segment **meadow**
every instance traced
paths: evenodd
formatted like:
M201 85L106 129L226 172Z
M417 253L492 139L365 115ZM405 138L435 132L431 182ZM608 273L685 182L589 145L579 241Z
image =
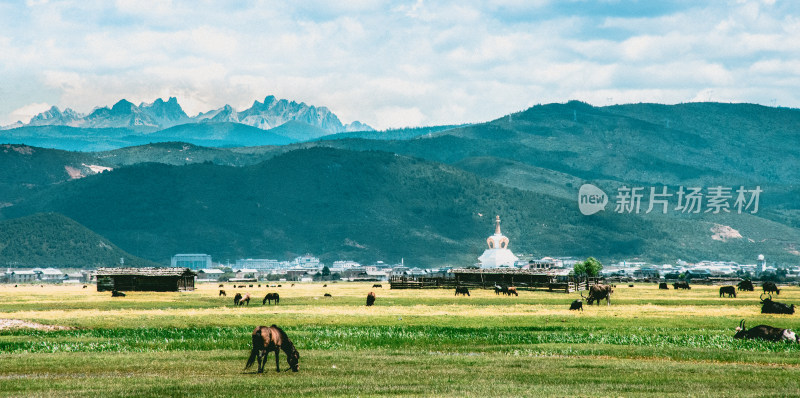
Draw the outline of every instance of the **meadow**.
M176 293L127 292L127 297L111 298L109 292L95 292L94 286L0 285L0 318L65 327L61 329L0 328L0 396L408 396L800 396L800 344L736 340L732 338L741 318L751 327L762 323L800 331L800 318L794 315L761 315L758 292L741 292L737 298L718 298L718 287L694 285L692 291L658 290L654 284L617 285L611 305L587 306L584 312L567 310L576 294L521 291L519 297L496 296L491 290L472 290L469 297L455 297L452 290L396 290L371 288L371 283L285 284L281 287L235 289L225 282L228 297L218 297L218 284L199 284L197 291ZM301 353L299 373L275 372L272 356L263 375L243 368L249 352L250 334L256 325L281 325ZM774 299L800 305L800 287L787 287ZM233 307L232 294L247 291L254 296L249 306ZM266 292L279 292L280 305L260 305ZM378 297L374 307L364 307L366 292L375 291ZM289 368L281 353L281 370Z

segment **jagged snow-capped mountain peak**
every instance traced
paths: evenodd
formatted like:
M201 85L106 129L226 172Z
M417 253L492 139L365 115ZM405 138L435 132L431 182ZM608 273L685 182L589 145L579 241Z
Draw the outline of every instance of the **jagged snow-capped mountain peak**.
M171 97L165 102L160 98L152 103L148 104L143 103L139 105L139 108L153 116L158 121L159 125L166 128L179 124L185 123L189 121L189 117L178 103L176 97Z
M282 99L269 94L262 103L256 100L250 108L239 112L229 105L190 117L185 113L175 97L169 97L167 102L160 98L151 103L141 103L137 106L125 99L120 100L111 107L98 107L87 115L81 115L68 108L62 113L56 106L33 117L28 125L64 125L76 127L151 127L161 129L168 128L179 124L205 122L210 123L219 123L223 122L240 123L266 130L280 126L290 121L302 122L330 133L349 131L372 130L370 126L357 121L345 126L327 107L318 107L304 103Z
M77 121L85 115L80 114L69 108L68 108L61 112L57 106L53 106L48 110L43 112L31 118L28 124L33 126L50 125L63 125L72 126Z

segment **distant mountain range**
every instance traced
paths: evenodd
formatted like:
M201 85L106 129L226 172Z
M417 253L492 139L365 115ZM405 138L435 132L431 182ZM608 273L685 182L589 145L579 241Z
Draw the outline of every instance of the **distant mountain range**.
M2 128L0 132L0 142L11 143L22 143L21 138L27 138L27 144L74 150L102 150L178 139L200 145L223 146L278 145L318 138L330 134L360 131L375 131L371 127L358 121L345 125L329 109L268 96L263 102L255 101L251 107L239 112L229 105L190 117L185 113L174 96L165 101L158 99L152 103L143 103L136 105L124 99L110 107L100 107L85 115L68 108L63 111L55 106L35 116L26 124L19 122ZM263 130L274 130L267 135Z
M800 110L744 104L694 103L674 105L643 104L597 107L575 101L564 104L541 105L482 124L371 132L339 133L293 143L242 147L213 147L180 142L151 143L99 152L69 152L17 144L0 146L0 218L13 219L46 211L63 214L137 256L164 264L170 254L189 251L207 252L216 258L266 256L282 259L309 251L325 259L396 260L399 256L418 266L470 265L482 251L486 235L493 231L489 216L499 213L515 254L586 257L591 254L605 262L637 259L656 262L730 260L747 264L763 253L771 264L795 265L800 263L800 147ZM763 188L758 214L646 213L646 196L639 214L614 213L614 196L620 187L668 187L673 194L678 187L742 186ZM605 212L583 217L577 210L577 190L583 183L595 184L611 196ZM234 122L200 122L209 130L201 134L220 142L266 131ZM69 129L98 136L124 137L130 130L119 128L89 129L52 126L17 128L20 139L32 139L36 130ZM173 141L182 141L191 124L156 131ZM307 132L294 121L272 130L300 136Z
M251 107L239 113L229 105L190 117L185 113L175 97L170 97L166 102L159 98L152 103L142 103L137 106L123 98L111 107L98 107L86 116L68 108L61 112L57 105L33 117L28 124L20 123L5 127L15 128L29 126L64 126L90 128L124 128L139 127L152 128L160 130L181 124L207 122L224 122L239 123L266 130L280 126L290 121L296 121L325 130L329 134L353 131L371 131L371 127L358 121L345 125L327 107L317 107L277 98L270 95L265 98L264 102L255 101Z

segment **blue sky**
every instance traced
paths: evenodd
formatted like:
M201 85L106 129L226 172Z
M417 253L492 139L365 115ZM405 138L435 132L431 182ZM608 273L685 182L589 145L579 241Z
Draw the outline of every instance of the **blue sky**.
M29 118L53 105L88 113L95 106L108 106L123 98L136 103L174 96L190 115L229 104L240 110L269 95L328 107L345 122L358 120L380 128L486 121L541 103L581 100L596 105L638 102L676 103L694 101L747 102L800 108L800 1L550 1L546 0L448 1L360 1L334 2L127 0L108 1L0 0L0 126Z

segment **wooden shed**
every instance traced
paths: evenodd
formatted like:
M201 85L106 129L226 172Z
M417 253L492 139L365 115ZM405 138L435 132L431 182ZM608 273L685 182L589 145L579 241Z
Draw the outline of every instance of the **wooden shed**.
M534 267L529 269L506 268L494 269L461 268L452 270L457 285L486 288L490 288L496 285L506 285L515 286L519 289L545 289L551 291L568 293L587 289L589 285L597 283L596 278L575 278L562 270L550 269L542 269Z
M123 291L193 291L197 273L188 268L175 267L153 268L98 268L96 273L97 281L97 291L110 291L114 290Z

